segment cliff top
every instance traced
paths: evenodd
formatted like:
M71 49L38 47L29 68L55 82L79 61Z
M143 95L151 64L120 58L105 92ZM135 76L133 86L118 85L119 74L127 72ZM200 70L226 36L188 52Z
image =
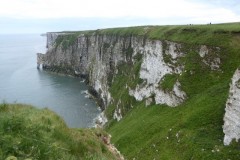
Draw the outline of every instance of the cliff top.
M138 36L144 36L150 39L169 40L177 42L187 43L202 44L210 45L219 46L225 45L227 39L228 40L232 37L240 35L240 22L235 23L228 23L216 24L194 25L191 24L187 25L177 25L155 26L141 26L129 27L113 28L93 30L79 31L74 31L52 32L48 33L68 33L76 38L81 34L89 35L96 34L103 35L101 34L112 35L127 36L131 35ZM216 38L219 41L215 41Z

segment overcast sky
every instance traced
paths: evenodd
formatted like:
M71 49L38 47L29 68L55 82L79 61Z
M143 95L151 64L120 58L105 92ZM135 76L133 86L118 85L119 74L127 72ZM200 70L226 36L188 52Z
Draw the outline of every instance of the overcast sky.
M240 22L240 4L239 0L0 0L0 33L42 33L50 31L75 30L95 29L102 28L139 25L160 25L183 24L205 24L207 23Z

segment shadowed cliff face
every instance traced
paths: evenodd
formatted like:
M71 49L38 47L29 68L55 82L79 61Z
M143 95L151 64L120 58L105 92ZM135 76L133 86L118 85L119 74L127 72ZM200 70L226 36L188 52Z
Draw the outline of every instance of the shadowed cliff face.
M60 44L56 44L48 50L45 56L45 60L43 64L43 68L49 70L66 74L82 76L82 77L86 78L90 86L92 86L91 93L95 96L101 99L100 103L103 109L107 106L111 99L110 93L108 92L109 88L109 83L111 83L110 76L114 74L117 64L121 62L131 61L126 59L126 55L124 55L123 50L129 47L129 42L124 42L124 40L119 40L118 37L110 37L94 35L89 36L81 35L74 41L74 43L68 46L65 46L64 42ZM48 40L49 43L55 43L53 42L49 42L52 40Z

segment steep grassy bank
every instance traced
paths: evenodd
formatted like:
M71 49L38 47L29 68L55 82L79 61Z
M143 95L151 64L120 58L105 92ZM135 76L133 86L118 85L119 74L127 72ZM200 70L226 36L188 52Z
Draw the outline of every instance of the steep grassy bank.
M124 35L131 34L144 35L149 38L174 41L183 44L187 52L187 56L182 61L185 65L185 71L181 76L177 77L182 85L182 89L187 93L188 98L185 103L175 108L170 108L164 105L152 105L145 107L145 102L137 102L128 94L128 90L125 86L133 86L137 83L142 84L138 80L133 81L131 75L137 75L137 70L133 70L140 64L137 63L133 66L121 68L112 85L110 90L113 97L116 101L121 100L121 107L123 108L125 116L118 122L112 119L114 108L118 104L114 103L106 110L107 116L111 119L106 128L109 133L112 134L114 144L127 159L183 159L239 159L240 155L239 148L240 144L235 142L229 146L223 146L223 133L222 128L225 105L228 94L229 86L233 73L240 65L240 23L234 23L232 24L204 25L194 26L169 26L159 27L151 26L146 29L142 27L103 30L102 32L109 34L117 34ZM212 71L203 64L198 54L195 50L196 45L207 45L211 47L221 47L219 54L221 62L220 69L216 71ZM164 84L166 87L171 86L171 81L175 79L170 77ZM208 58L211 58L216 53L211 53Z
M62 159L66 160L93 159L117 159L111 152L109 152L106 146L98 136L106 134L103 131L95 129L72 129L68 128L63 120L53 112L47 109L37 109L31 106L26 105L14 104L0 104L0 159L4 160L8 157L14 156L20 160L24 159L45 160L51 160Z

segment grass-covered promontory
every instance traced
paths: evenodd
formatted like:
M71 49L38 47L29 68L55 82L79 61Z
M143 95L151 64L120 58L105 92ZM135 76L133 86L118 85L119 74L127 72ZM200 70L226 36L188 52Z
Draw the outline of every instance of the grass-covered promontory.
M33 160L78 160L83 159L96 160L115 159L115 156L109 151L104 143L99 136L100 134L105 135L104 131L97 129L72 129L68 128L63 120L53 112L47 109L37 109L33 107L28 105L14 104L0 104L0 159L3 160L8 159L15 160L16 158L19 160L26 160L24 159Z

